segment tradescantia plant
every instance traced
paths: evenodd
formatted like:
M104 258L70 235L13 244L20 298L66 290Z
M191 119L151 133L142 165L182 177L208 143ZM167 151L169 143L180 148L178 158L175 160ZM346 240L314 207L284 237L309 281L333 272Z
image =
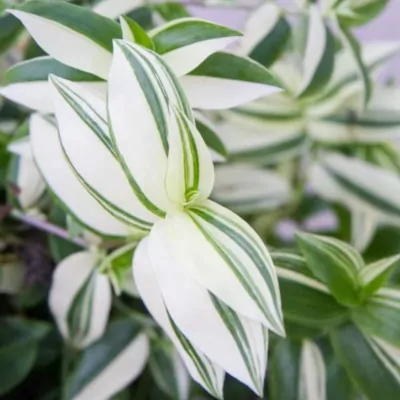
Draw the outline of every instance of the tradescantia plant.
M399 285L400 241L400 161L396 140L400 133L399 88L376 79L383 65L400 50L398 42L359 43L352 30L378 16L389 1L373 0L294 1L284 7L274 0L259 4L220 2L227 7L251 9L243 33L193 16L181 3L154 3L137 0L67 1L34 1L2 3L5 13L0 16L0 49L7 49L2 60L11 67L2 74L1 144L1 270L0 393L5 399L26 398L76 400L134 399L269 399L276 400L397 399L400 394L400 293Z

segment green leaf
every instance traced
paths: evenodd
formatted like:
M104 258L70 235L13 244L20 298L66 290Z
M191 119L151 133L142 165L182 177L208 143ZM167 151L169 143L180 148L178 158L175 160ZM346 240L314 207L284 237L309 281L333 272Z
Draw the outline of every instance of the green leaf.
M151 6L155 13L159 14L163 20L167 21L171 21L175 19L190 17L190 13L186 9L185 5L177 2L165 2L158 4L152 4Z
M244 29L244 37L241 39L239 48L240 54L246 54L254 60L265 66L270 66L279 58L290 38L291 28L289 24L282 14L280 9L276 4L266 3L261 7L256 9L247 20Z
M171 342L166 342L160 340L152 346L151 354L149 361L149 365L152 376L159 388L171 398L176 400L187 399L189 394L189 388L190 380L188 374Z
M38 342L46 336L50 328L48 324L40 322L36 322L15 318L7 318L0 321L1 326L0 335L0 367L1 371L0 378L0 395L4 394L20 383L28 375L34 364L36 359Z
M154 45L152 41L143 28L136 22L130 18L125 16L121 16L120 21L123 37L126 40L134 42L147 48L154 51Z
M326 283L335 298L341 303L345 305L352 306L359 304L360 300L357 276L359 270L364 267L364 262L357 251L347 244L336 239L320 236L303 233L297 234L297 241L302 253L307 261L307 265L317 278Z
M22 26L18 20L14 17L10 15L4 14L0 16L0 53L5 52L14 42L19 35L22 30Z
M370 99L372 92L372 84L368 69L363 59L362 54L361 47L357 40L350 30L342 23L338 20L338 27L341 34L342 40L345 48L347 48L352 55L358 71L359 76L363 84L363 105L365 109Z
M126 386L140 374L148 357L148 342L146 337L141 331L141 327L134 321L130 319L120 319L110 323L102 339L93 344L82 352L67 380L64 391L64 399L69 400L76 399L78 395L80 400L92 400L98 398L108 398L122 389Z
M196 128L200 133L204 141L208 147L224 160L227 158L227 151L224 144L220 138L216 127L208 120L201 114L195 114L196 122Z
M352 324L348 324L332 332L331 339L337 358L347 371L356 386L369 400L392 399L397 398L400 391L400 378L399 349L388 345L385 342L364 336L358 328Z
M112 40L121 37L121 31L119 26L116 22L97 14L86 8L62 2L48 1L30 1L17 8L8 11L21 20L37 43L51 56L59 61L77 69L94 74L103 78L107 78L112 54ZM57 41L54 41L54 36L57 36Z
M286 319L291 322L306 326L323 329L329 329L341 323L348 315L347 309L340 305L330 293L327 287L319 281L303 271L307 269L305 259L299 256L287 253L280 253L274 252L271 255L277 270L281 292L283 313Z
M271 400L284 400L321 399L325 399L326 387L326 371L323 356L317 345L311 341L305 340L301 342L297 342L286 340L282 340L274 347L270 369L270 396Z
M349 0L346 2L344 2L343 7L345 12L341 13L341 7L337 10L338 16L341 22L345 25L351 27L363 25L369 22L378 16L385 9L389 2L389 0L369 0L359 1ZM346 12L348 7L350 7L350 12Z
M399 266L400 254L392 257L386 258L367 265L360 271L359 276L362 285L364 286L363 289L364 296L368 296L372 294L378 290L382 286L386 283L394 269Z
M368 334L382 339L400 348L400 287L384 287L377 292L371 297L360 307L353 310L352 315L354 320L361 329Z
M303 77L300 89L296 95L301 98L313 95L321 91L328 83L333 73L335 58L335 47L334 40L329 28L325 23L318 9L314 5L309 7L309 19L307 40L304 58L304 66Z

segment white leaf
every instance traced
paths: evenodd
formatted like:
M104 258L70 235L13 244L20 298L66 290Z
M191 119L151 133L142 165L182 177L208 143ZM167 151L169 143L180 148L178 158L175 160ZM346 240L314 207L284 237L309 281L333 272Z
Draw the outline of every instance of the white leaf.
M28 12L17 10L7 10L22 22L33 38L46 53L63 63L70 66L106 79L111 61L112 54L90 38L61 24L49 19Z
M148 239L143 239L139 245L135 253L133 264L134 279L143 300L150 313L172 341L179 352L192 378L211 394L216 397L222 399L223 395L223 384L225 375L223 370L212 362L180 332L179 328L173 325L165 306L157 280L150 261L148 250Z
M51 191L69 208L71 213L84 225L97 232L101 235L112 236L128 236L131 232L128 226L119 221L113 217L101 207L99 203L90 195L77 179L64 157L63 151L58 136L57 129L49 122L37 114L31 116L30 127L31 140L34 156L39 169Z
M174 107L170 109L169 132L168 140L169 144L168 162L166 180L165 184L169 199L177 204L188 204L194 201L200 201L208 198L214 185L214 167L210 153L195 125L181 112Z
M351 243L358 251L363 252L367 247L370 243L376 231L378 223L379 222L377 216L373 213L369 212L364 212L361 210L352 210L351 229Z
M236 213L242 214L274 209L286 203L290 194L290 188L288 182L275 173L258 167L242 164L244 165L222 165L216 168L216 182L212 196L217 202L226 206Z
M145 4L145 1L141 0L101 0L93 6L93 11L101 15L114 19L118 18L120 15L125 14Z
M54 87L54 99L61 143L68 161L81 181L90 193L112 214L126 223L139 229L148 230L156 219L139 201L120 164L112 143L107 121L106 102L101 98L81 87L77 84L63 79L52 77L51 81Z
M73 254L62 261L57 267L53 275L53 279L49 297L49 305L58 327L64 338L76 347L84 348L101 337L106 327L111 306L111 291L107 276L96 273L95 269L98 261L96 254L86 251Z
M221 301L208 292L207 288L200 284L192 272L193 267L187 265L194 262L183 249L190 244L181 240L183 235L189 236L192 247L190 254L197 257L193 252L193 247L200 244L191 231L182 231L178 223L169 217L164 221L158 222L153 229L149 237L148 251L151 262L151 267L154 271L167 309L172 319L185 336L208 357L227 372L241 381L254 390L257 394L262 395L263 381L266 363L266 339L262 325L253 320L244 317L230 309ZM202 252L203 261L202 265L209 264L213 265L213 260L208 253ZM240 292L235 292L235 287L230 286L231 280L226 280L224 286L243 299ZM182 220L186 216L181 214Z

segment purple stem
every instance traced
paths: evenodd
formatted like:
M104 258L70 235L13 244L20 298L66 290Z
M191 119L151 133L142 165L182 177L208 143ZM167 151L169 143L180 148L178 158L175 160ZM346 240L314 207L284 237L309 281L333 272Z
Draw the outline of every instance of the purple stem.
M54 235L69 241L79 246L84 247L88 247L88 243L83 239L78 237L74 238L71 238L67 230L57 226L50 223L22 213L17 210L13 210L10 214L14 218L31 226L38 229Z

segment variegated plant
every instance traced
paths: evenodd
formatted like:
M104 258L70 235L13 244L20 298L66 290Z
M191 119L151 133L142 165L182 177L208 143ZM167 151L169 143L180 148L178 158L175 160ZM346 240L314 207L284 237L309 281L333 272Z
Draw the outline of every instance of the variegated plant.
M51 190L83 225L104 235L130 238L149 235L141 241L134 257L134 276L139 293L154 317L173 341L182 355L192 377L216 397L221 397L225 370L261 394L266 364L268 336L267 328L283 335L279 290L273 264L263 243L246 223L230 211L208 200L214 181L214 169L209 151L195 126L193 114L179 82L169 67L156 53L124 40L116 40L108 87L108 105L100 96L81 85L53 76L49 77L53 88L59 136L53 122L36 115L31 118L31 141L38 166ZM212 328L212 338L207 334Z
M196 1L196 5L251 9L243 33L193 16L183 3L135 0L19 1L0 1L0 29L0 51L5 65L17 64L1 75L0 134L0 199L8 202L0 205L0 325L0 396L40 398L70 400L187 400L228 399L311 400L398 399L400 392L400 202L400 153L396 145L400 132L400 93L395 83L377 79L382 67L400 50L399 42L358 43L353 29L374 19L385 7L389 0L298 0L257 2Z

